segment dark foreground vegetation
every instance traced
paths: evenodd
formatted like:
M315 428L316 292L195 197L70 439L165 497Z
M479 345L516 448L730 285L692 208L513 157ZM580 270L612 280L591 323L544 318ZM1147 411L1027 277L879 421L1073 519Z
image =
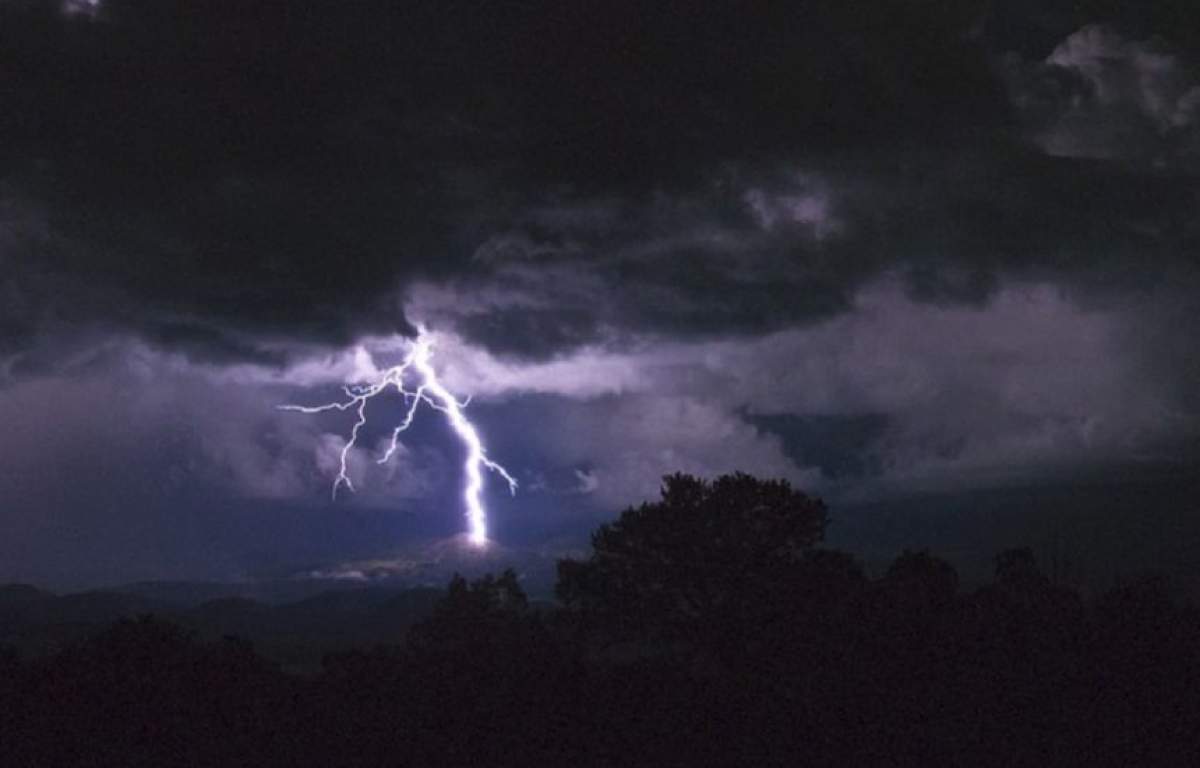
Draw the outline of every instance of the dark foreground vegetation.
M708 484L682 475L666 479L662 501L630 510L595 533L591 558L560 563L557 607L531 607L514 573L451 584L431 615L389 646L328 656L318 675L290 675L235 637L208 643L159 618L125 620L50 657L26 659L0 651L0 766L229 766L956 765L1200 765L1200 615L1152 579L1131 582L1089 602L1042 574L1029 550L1006 550L996 558L994 582L966 594L949 564L926 552L905 552L878 578L868 578L853 555L819 548L826 522L825 506L784 484L735 474Z

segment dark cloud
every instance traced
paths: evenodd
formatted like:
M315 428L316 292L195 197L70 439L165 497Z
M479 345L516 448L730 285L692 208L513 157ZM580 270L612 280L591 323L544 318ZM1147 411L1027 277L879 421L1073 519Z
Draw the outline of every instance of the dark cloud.
M339 344L364 331L411 331L395 292L415 279L462 275L479 246L556 189L576 200L604 194L636 198L664 187L689 196L721 163L769 156L795 146L871 145L928 136L928 110L936 109L942 137L981 123L1004 106L983 55L959 35L970 15L885 3L867 17L829 6L751 11L737 4L713 4L682 15L633 3L537 3L428 8L388 3L331 4L297 10L272 3L200 4L109 0L92 7L28 1L0 7L0 66L8 99L0 124L7 179L45 221L40 237L12 247L18 261L86 282L86 298L62 300L53 289L21 288L28 299L75 323L107 322L140 330L159 340L212 338L217 356L239 349L229 338L239 332L289 335ZM718 282L757 296L764 293L714 272L658 262L625 277L638 283L688 279L701 293ZM682 326L704 322L709 313L692 312L675 320ZM585 333L588 322L580 319L563 343ZM537 331L544 325L527 314L518 323ZM670 310L644 306L651 323Z
M847 477L854 478L876 475L881 472L878 456L871 455L871 447L888 431L888 417L884 414L868 414L828 415L829 414L803 415L782 414L766 415L746 414L746 418L766 431L779 435L783 441L783 447L787 454L800 464L815 464L826 478L836 480Z
M831 4L768 10L713 3L683 14L632 3L537 3L425 9L381 2L293 9L269 3L195 4L108 0L81 18L57 3L4 4L0 69L13 105L0 119L7 171L5 237L9 301L0 328L10 351L30 347L46 329L109 326L206 359L279 359L263 342L286 339L344 345L363 333L412 332L410 313L449 324L496 351L536 358L637 332L701 336L767 332L845 312L862 283L896 267L907 272L914 296L933 301L984 301L1010 272L1067 270L1121 283L1148 254L1187 260L1196 241L1194 178L1150 178L1116 168L1058 164L1020 146L1005 131L1015 117L1056 121L1071 93L1035 96L1055 71L1095 90L1088 61L1111 60L1106 45L1136 64L1144 48L1085 30L1060 41L1044 64L995 65L1012 17L1060 35L1076 11L1020 16L980 4L883 3L866 15ZM1150 68L1174 106L1149 120L1190 120L1181 59L1167 57ZM1145 113L1152 100L1135 83L1118 94ZM1117 131L1122 121L1081 119L1079 123Z
M1066 285L1095 300L1172 285L1195 272L1200 236L1195 213L1200 202L1199 179L1187 174L1148 173L1121 165L1047 157L1035 149L1005 142L970 148L841 152L780 159L774 168L750 165L714 172L708 184L687 192L609 199L552 199L515 213L478 249L471 273L431 286L423 284L409 292L405 305L419 316L457 328L473 340L498 351L542 358L585 343L618 343L631 332L690 338L756 335L819 322L849 310L856 291L885 273L900 273L913 297L924 302L982 305L1008 280L1049 280Z

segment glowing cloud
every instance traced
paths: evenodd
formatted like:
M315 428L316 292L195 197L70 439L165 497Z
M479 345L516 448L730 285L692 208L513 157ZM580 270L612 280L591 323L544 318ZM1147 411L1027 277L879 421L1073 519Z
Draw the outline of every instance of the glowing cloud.
M480 547L487 542L486 510L482 502L483 472L485 468L497 473L507 482L510 492L515 494L518 483L501 465L489 459L477 429L463 413L468 403L457 400L441 383L431 363L433 343L423 327L419 327L418 336L401 363L381 373L378 382L366 385L348 385L343 387L348 400L315 406L283 405L279 409L310 414L333 410L344 411L353 410L357 417L340 455L340 467L332 488L334 499L340 486L355 490L347 470L348 455L356 443L361 429L367 422L366 408L368 401L392 388L403 397L407 407L404 417L393 430L388 448L378 460L380 464L386 463L397 449L400 434L409 428L421 403L445 414L448 422L467 449L463 494L469 526L469 540ZM418 381L413 389L405 382L411 371Z

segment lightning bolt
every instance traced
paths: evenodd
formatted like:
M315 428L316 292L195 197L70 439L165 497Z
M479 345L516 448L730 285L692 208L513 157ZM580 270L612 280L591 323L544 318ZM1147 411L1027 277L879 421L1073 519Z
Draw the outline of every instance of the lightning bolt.
M504 467L489 458L478 431L463 412L470 400L459 401L441 383L431 363L433 343L423 326L418 326L418 335L406 357L397 365L387 370L375 383L363 385L347 385L342 388L348 400L315 406L289 405L276 406L281 410L312 414L330 411L353 411L357 417L348 440L341 450L339 470L332 487L333 499L342 485L353 492L355 488L348 474L348 462L350 451L356 444L361 429L367 422L366 408L369 401L392 388L402 396L406 405L405 415L398 425L394 427L388 447L376 463L385 464L398 448L400 435L412 425L418 407L423 403L445 415L450 425L466 449L463 496L469 527L469 541L478 546L487 544L487 517L482 498L484 469L495 472L507 482L511 494L515 494L518 483ZM414 372L416 381L411 389L407 381Z

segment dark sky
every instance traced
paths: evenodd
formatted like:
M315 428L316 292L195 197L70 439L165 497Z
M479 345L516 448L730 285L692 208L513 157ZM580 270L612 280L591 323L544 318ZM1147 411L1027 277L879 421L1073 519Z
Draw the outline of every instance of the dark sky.
M382 401L350 462L360 493L328 500L337 456L354 418L278 412L279 402L319 403L390 362L419 322L432 329L443 379L464 397L492 452L523 484L516 498L489 483L494 536L505 545L555 554L628 504L654 497L665 472L779 476L843 505L994 488L1058 487L1076 477L1156 476L1191 470L1200 448L1200 35L1193 2L886 0L868 3L417 2L174 2L170 0L0 0L0 578L73 585L147 578L236 578L387 556L461 530L459 447L436 413L425 412L390 466L370 462L401 406Z

